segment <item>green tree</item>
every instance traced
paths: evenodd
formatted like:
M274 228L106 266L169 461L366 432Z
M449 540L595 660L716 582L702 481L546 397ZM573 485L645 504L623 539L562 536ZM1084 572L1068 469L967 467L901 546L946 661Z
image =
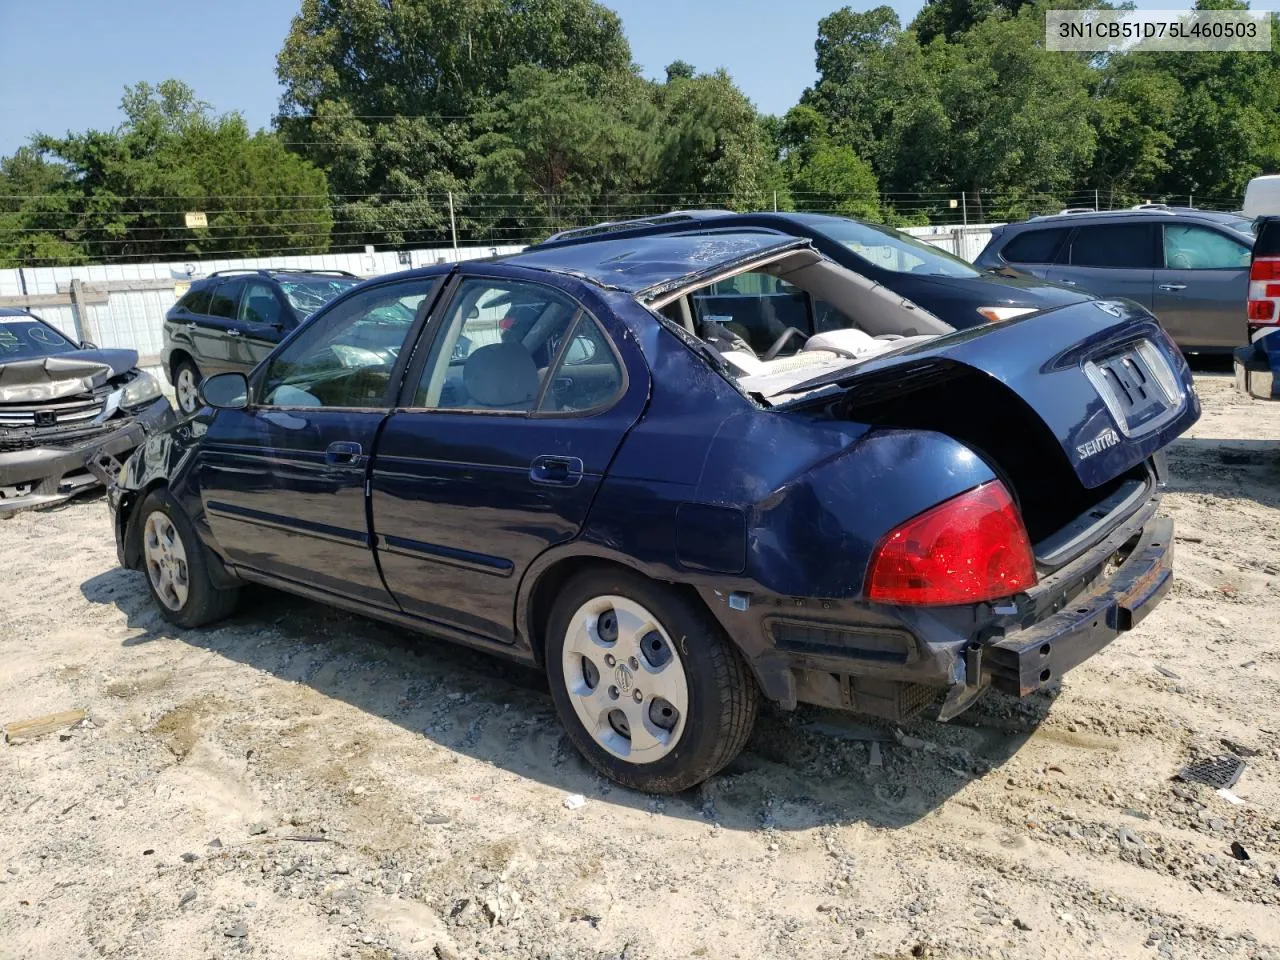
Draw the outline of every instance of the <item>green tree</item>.
M61 238L51 225L68 222L69 213L62 188L67 184L70 174L65 165L51 161L31 146L22 146L11 156L0 159L0 268L26 264L35 266L82 262L83 254L79 247Z
M479 169L476 139L505 129L494 121L494 109L524 97L526 91L511 89L516 67L531 66L555 73L595 67L598 75L631 73L630 51L616 14L591 0L398 0L394 3L342 0L304 0L277 61L277 73L285 89L278 124L292 147L328 172L340 225L348 241L401 244L443 239L448 223L448 193L465 208L465 189ZM480 178L491 183L506 156L487 165ZM505 149L500 140L488 139L485 149Z
M648 99L643 81L630 75L603 77L592 67L554 73L541 67L522 65L512 69L508 91L499 97L487 121L491 129L476 140L476 172L471 185L477 195L491 197L471 215L476 224L499 240L514 234L537 236L580 224L591 218L592 212L616 208L621 214L629 211L634 190L645 185L657 156L653 135L657 113Z
M876 221L882 216L877 180L869 164L850 147L832 142L825 119L815 108L802 104L791 109L782 121L779 136L782 145L784 172L787 178L789 198L797 209L833 213Z
M772 142L753 105L722 69L714 73L692 77L677 76L654 90L663 133L654 186L675 207L721 205L733 209L754 209L771 204L774 192L785 187Z
M275 252L315 252L328 248L331 223L324 174L288 151L273 133L251 134L239 114L215 115L185 84L170 80L153 87L143 82L126 90L121 104L127 120L115 130L68 134L64 137L37 136L22 162L30 166L34 155L57 175L46 177L40 201L31 201L22 211L23 231L48 238L47 250L59 244L67 259L117 260ZM191 230L184 225L186 211L207 212L209 227Z
M1092 123L1090 90L1093 79L1086 56L1046 51L1043 44L1044 8L1028 5L1012 18L998 13L984 19L951 44L936 39L926 48L930 65L940 78L939 95L951 131L947 140L948 168L953 183L976 197L979 217L983 215L983 194L989 191L1028 198L1069 188L1089 168L1097 143ZM1011 206L1006 213L1020 214L1026 211Z

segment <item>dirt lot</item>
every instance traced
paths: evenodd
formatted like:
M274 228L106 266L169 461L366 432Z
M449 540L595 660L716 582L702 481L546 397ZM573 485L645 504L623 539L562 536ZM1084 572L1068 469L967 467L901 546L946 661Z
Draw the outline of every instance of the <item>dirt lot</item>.
M0 958L439 957L587 958L966 957L1280 957L1280 406L1238 399L1225 376L1200 377L1206 417L1171 453L1174 481L1164 508L1178 520L1177 582L1168 600L1136 630L1069 676L1056 696L1020 703L994 696L952 725L920 721L899 732L814 710L764 715L743 758L695 794L661 800L609 787L567 747L538 678L475 655L266 591L253 592L236 619L216 629L176 633L154 613L140 574L117 570L101 500L0 523L0 723L84 707L88 724L0 750ZM1203 788L1170 781L1189 756L1222 753L1226 741L1251 754L1234 805ZM578 810L563 804L570 793L588 798ZM1233 858L1233 840L1251 859Z

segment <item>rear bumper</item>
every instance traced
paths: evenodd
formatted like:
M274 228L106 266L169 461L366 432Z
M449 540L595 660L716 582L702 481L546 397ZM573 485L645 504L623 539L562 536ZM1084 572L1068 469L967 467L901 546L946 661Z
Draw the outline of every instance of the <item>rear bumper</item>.
M1280 399L1280 330L1265 335L1245 346L1237 348L1233 353L1235 380L1239 392L1258 399Z
M997 690L1020 697L1032 694L1092 656L1146 617L1172 586L1173 540L1173 520L1153 519L1144 528L1130 554L1098 592L1074 598L1064 610L1028 628L994 642L981 650L984 677Z
M152 431L166 427L176 421L167 399L161 398L148 405L126 420L114 431L96 435L72 446L58 447L39 447L0 454L0 518L22 511L54 505L100 485L102 475L111 473Z
M969 708L989 687L1019 697L1031 695L1094 655L1146 617L1172 587L1173 521L1155 517L1160 496L1153 491L1144 505L1089 551L1047 576L1035 588L1009 602L970 608L888 607L849 601L750 596L747 608L733 609L724 591L702 590L702 596L751 664L764 694L787 708L803 702L904 720L947 693L938 718L949 719Z

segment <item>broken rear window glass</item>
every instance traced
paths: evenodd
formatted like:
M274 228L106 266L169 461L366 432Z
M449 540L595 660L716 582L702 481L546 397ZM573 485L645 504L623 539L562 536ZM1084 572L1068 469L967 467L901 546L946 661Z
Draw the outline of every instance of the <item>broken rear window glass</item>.
M50 326L33 318L0 318L0 363L17 360L30 359L73 351L78 348Z

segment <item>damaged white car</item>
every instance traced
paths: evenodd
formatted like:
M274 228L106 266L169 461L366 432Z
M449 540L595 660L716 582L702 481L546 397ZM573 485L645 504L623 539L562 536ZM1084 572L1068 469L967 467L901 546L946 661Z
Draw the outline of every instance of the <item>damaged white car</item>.
M61 502L101 484L152 431L174 424L176 417L156 378L137 368L138 354L133 350L101 349L90 343L76 344L36 316L21 310L0 308L0 517Z

